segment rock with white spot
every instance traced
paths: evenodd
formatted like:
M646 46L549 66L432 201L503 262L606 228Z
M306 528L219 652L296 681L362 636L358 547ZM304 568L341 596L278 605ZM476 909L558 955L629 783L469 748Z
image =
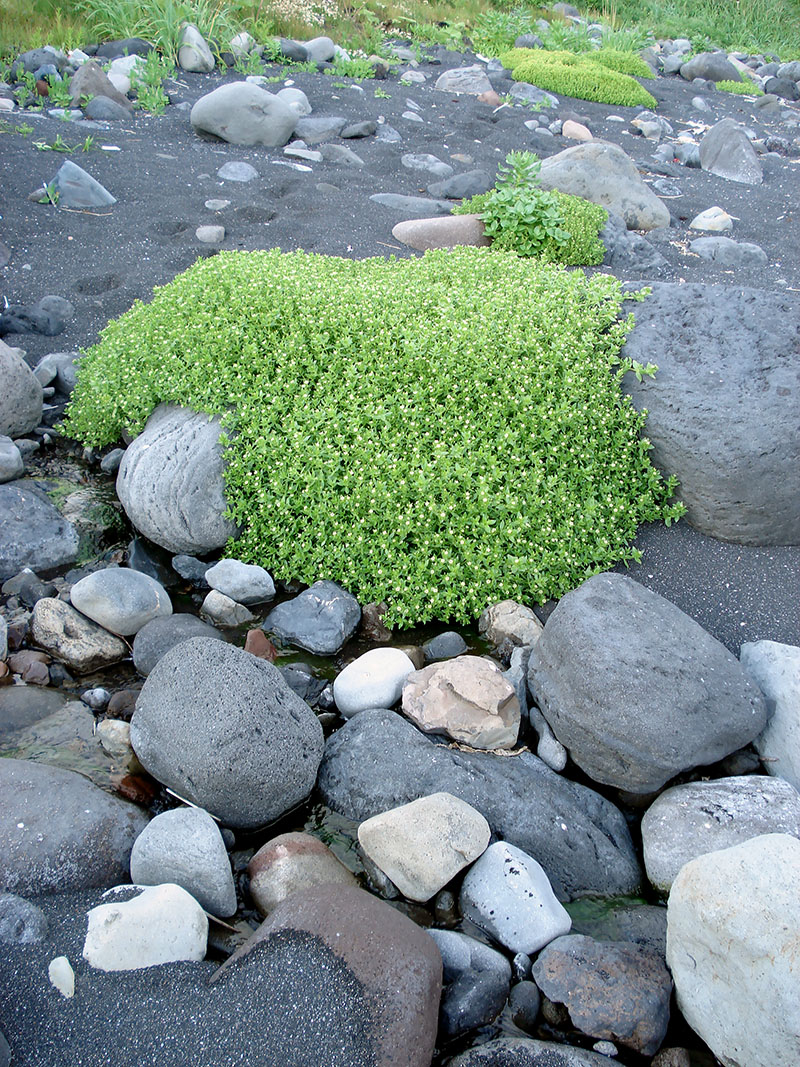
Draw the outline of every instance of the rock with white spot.
M282 901L296 893L322 885L343 884L355 887L357 883L353 875L323 842L309 834L300 832L290 832L271 839L256 852L248 865L249 889L253 901L261 914L267 915Z
M275 587L272 579L268 572L260 566L247 564L233 558L224 558L206 570L205 577L208 585L241 604L252 604L261 603L275 596Z
M405 652L396 648L387 647L371 649L346 666L334 680L333 693L337 708L344 718L348 718L362 710L378 707L390 708L399 701L405 680L415 669L414 664Z
M82 954L91 966L107 972L133 970L179 961L199 961L205 957L208 934L208 920L198 902L185 890L174 884L164 884L152 887L118 886L104 893L103 903L87 912L88 927Z
M797 1063L800 1046L800 966L797 947L800 924L800 840L784 834L767 834L730 848L700 856L683 867L673 883L668 904L667 961L673 976L679 1006L691 1028L704 1040L724 1067L773 1067Z
M465 876L459 897L462 914L512 952L535 953L555 938L568 933L571 927L570 916L556 898L546 874L537 861L518 848L504 841L499 841L491 845Z
M697 215L689 224L688 228L710 232L725 232L731 230L735 219L719 206L712 206Z
M478 811L452 794L442 792L427 796L375 816L361 823L358 832L359 843L366 854L408 899L422 902L427 901L465 867L474 861L485 851L490 839L490 829L487 821Z
M513 687L507 682L499 668L489 660L466 655L441 663L433 664L411 674L404 685L402 696L402 712L426 733L440 733L476 748L488 749L509 748L516 743L521 717L520 704Z
M160 583L142 572L128 568L112 567L90 573L73 585L70 591L71 604L80 612L112 633L124 636L134 635L147 623L156 618L172 615L172 606L168 593Z
M764 761L764 765L768 773L784 779L800 791L800 647L765 640L742 644L740 660L748 675L753 678L763 693L771 714L764 730L755 741L755 746Z
M727 848L764 834L785 833L800 838L800 795L794 787L782 779L758 775L748 775L679 785L663 792L644 814L641 825L645 866L650 883L663 892L668 892L680 869L697 856Z
M202 808L178 808L158 814L137 838L131 852L130 869L132 882L139 885L152 886L173 883L182 887L207 911L216 916L228 917L236 912L237 902L231 867L223 839L217 824Z

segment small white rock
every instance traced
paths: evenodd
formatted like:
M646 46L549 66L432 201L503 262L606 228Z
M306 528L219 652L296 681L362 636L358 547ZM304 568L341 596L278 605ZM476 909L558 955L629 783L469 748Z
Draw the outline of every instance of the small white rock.
M51 983L65 998L69 999L74 996L75 988L75 976L74 971L66 956L61 956L53 959L50 963L48 969L48 976Z
M224 240L226 231L224 226L207 224L199 226L196 230L196 237L200 242L210 244L219 244Z
M405 680L414 670L414 664L406 653L399 649L386 647L371 649L346 666L335 679L333 687L334 699L341 714L348 718L360 711L370 708L392 708L400 698Z
M254 619L254 615L242 604L238 603L231 598L213 588L206 597L201 607L200 614L215 624L223 626L237 626Z
M711 232L724 232L732 229L735 218L718 206L712 206L699 214L689 223L689 228Z

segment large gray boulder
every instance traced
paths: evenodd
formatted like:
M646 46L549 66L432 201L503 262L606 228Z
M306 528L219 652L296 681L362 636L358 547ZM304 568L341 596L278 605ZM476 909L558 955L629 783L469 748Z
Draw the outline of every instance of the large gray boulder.
M136 634L145 624L156 618L172 615L172 606L168 593L158 581L143 572L129 568L111 567L94 571L78 580L69 591L72 605L86 616L114 634L128 636Z
M1 758L0 768L0 883L6 891L22 895L32 895L114 885L127 880L130 851L136 837L147 824L147 815L119 798L109 795L75 772L29 761Z
M668 892L680 869L697 856L727 848L764 834L784 832L800 839L800 793L785 780L761 775L747 775L678 785L662 793L643 816L641 827L645 866L650 883L663 892Z
M766 723L767 711L761 692L726 648L669 601L625 576L609 573L593 577L562 598L546 624L543 635L531 651L528 679L531 693L559 741L567 747L573 760L595 781L636 793L654 792L680 771L714 762L754 740Z
M727 180L754 185L761 184L763 177L762 166L751 143L746 134L743 126L732 119L725 118L712 127L701 140L699 146L699 155L701 168Z
M755 746L764 760L767 772L784 779L800 790L800 667L800 647L766 640L742 644L740 660L747 673L755 680L764 695L771 714L765 729L755 741Z
M680 70L680 76L689 81L699 78L714 82L721 81L742 81L738 68L728 59L726 52L702 52L681 65Z
M298 122L298 113L281 99L255 84L243 81L226 84L201 97L194 105L190 114L190 120L194 130L212 134L229 143L241 145L259 144L268 147L282 146L288 142Z
M798 930L800 926L800 841L790 835L768 834L736 846L699 857L684 866L672 886L668 906L667 961L673 975L678 1004L690 1026L703 1039L724 1067L775 1067L797 1063L800 1046L800 973L798 969Z
M12 349L0 339L0 381L2 385L0 392L0 435L15 437L21 436L33 430L39 423L42 417L43 395L42 385L22 357L20 349Z
M142 765L164 785L234 828L255 828L275 820L306 798L313 788L323 749L322 727L310 707L292 691L276 667L234 646L201 636L180 643L162 657L147 677L137 701L131 724L131 743Z
M161 405L155 409L143 431L129 446L120 464L116 486L118 496L131 522L150 540L174 553L205 554L224 545L236 532L235 525L223 517L226 507L223 477L224 464L219 440L221 431L219 420L181 407Z
M583 895L617 895L635 892L641 877L625 820L617 808L594 791L560 777L529 752L513 757L455 750L433 742L402 717L387 710L363 710L328 740L317 784L326 803L335 810L359 822L394 807L437 791L449 792L476 808L487 820L495 836L509 842L536 858L544 869L557 896L562 900Z
M28 567L40 574L71 563L78 557L79 536L75 527L63 517L43 492L25 483L15 482L0 485L0 582Z
M544 160L539 175L541 187L578 196L597 204L622 217L629 229L648 230L669 226L669 210L644 182L633 160L620 147L601 141L592 141L568 148Z
M636 324L626 342L625 355L644 364L653 359L659 368L655 378L638 382L632 372L625 376L624 389L638 409L648 408L646 434L653 446L651 460L662 472L678 476L678 496L687 504L687 520L703 533L724 541L750 545L800 544L800 424L797 417L796 355L800 336L800 299L792 294L722 286L654 282L651 295L643 303L633 305Z

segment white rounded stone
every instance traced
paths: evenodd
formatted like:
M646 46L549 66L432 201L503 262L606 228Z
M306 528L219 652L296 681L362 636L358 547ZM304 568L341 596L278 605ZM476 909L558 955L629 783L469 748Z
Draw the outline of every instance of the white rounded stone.
M70 599L73 606L84 615L112 633L125 636L136 634L145 624L155 618L172 615L172 606L168 593L160 583L142 572L129 568L112 567L88 574L73 585L70 592Z
M210 587L224 594L240 604L260 603L275 596L275 588L272 578L264 568L256 565L246 564L235 559L221 559L206 571L205 579Z
M48 967L48 976L51 983L65 998L70 999L74 996L75 988L75 973L66 955L53 958Z
M342 715L348 718L360 711L376 707L391 708L400 698L405 680L416 668L407 654L399 649L386 647L371 649L346 666L334 681L333 692L337 707Z

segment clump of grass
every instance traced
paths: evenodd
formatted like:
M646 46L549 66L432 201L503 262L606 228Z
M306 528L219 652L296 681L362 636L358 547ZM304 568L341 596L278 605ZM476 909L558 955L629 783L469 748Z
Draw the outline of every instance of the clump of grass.
M764 95L763 90L750 79L744 79L741 81L723 80L716 82L716 88L722 91L735 94L749 96L757 96Z
M592 61L618 73L653 80L656 76L648 64L639 56L629 52L606 48L602 48L588 56Z
M511 69L514 80L530 83L542 89L570 97L620 106L656 107L656 99L631 76L611 69L597 62L595 54L576 54L568 52L553 52L537 49L513 49L499 57L504 66Z
M363 601L388 601L387 624L406 626L434 619L468 621L499 597L534 602L556 597L619 560L639 558L630 544L640 522L678 517L683 507L668 501L674 486L651 467L643 417L620 392L620 378L633 365L619 353L632 321L620 316L621 286L611 275L592 277L494 250L462 248L400 261L380 258L358 261L295 252L222 253L201 261L108 325L99 344L84 354L65 429L87 444L100 446L141 429L156 404L167 402L222 416L226 430L226 483L230 517L242 526L241 538L227 549L239 558L264 564L280 579L336 579Z

